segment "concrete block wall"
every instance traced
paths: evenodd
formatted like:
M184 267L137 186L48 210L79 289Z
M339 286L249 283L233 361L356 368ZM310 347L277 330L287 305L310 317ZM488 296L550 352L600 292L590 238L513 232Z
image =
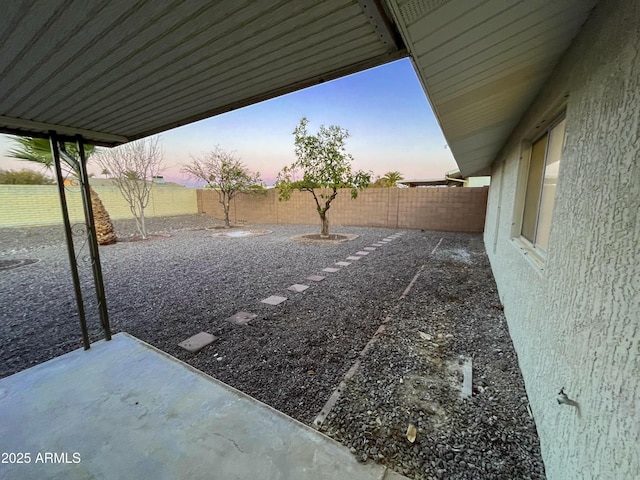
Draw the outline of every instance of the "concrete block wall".
M483 232L488 188L416 188L408 189L386 188L371 188L360 191L357 199L353 200L349 189L342 189L332 203L328 213L330 227L347 225L395 228L416 228L445 231ZM239 195L231 201L230 218L232 223L240 222L286 224L320 224L312 194L308 192L293 192L290 200L279 202L277 189L267 190L266 195ZM198 190L198 204L201 212L222 219L224 214L216 192L209 190ZM317 193L331 193L328 189Z
M599 3L516 129L494 164L488 204L485 241L538 430L548 479L554 480L577 479L640 479L640 288L640 54L640 1L613 0ZM562 153L547 255L542 265L532 259L511 226L518 223L522 212L517 208L522 191L522 172L526 167L525 142L532 141L541 122L549 122L566 111L566 134ZM581 409L558 404L555 397L562 386Z
M53 185L0 185L0 227L14 227L58 224L63 223L57 186ZM187 188L158 186L152 189L150 200L144 214L150 217L178 215L198 213L197 196L196 190ZM132 218L129 206L121 195L116 186L96 186L95 189L112 219L123 219ZM72 221L81 221L83 217L82 204L79 187L66 187L69 212Z

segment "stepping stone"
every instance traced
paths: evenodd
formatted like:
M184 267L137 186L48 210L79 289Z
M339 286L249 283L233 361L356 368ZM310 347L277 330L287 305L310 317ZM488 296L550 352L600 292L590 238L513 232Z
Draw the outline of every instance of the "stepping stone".
M179 343L178 345L183 348L192 353L197 353L205 347L210 344L218 338L206 332L201 332Z
M361 257L359 256L351 256L347 257L347 260L352 260L352 261L361 259Z
M277 305L287 300L287 298L286 297L276 296L271 296L267 298L262 300L261 303L265 303L271 305Z
M387 242L387 243L392 241L394 239L388 238L384 238L386 239L382 239L382 242Z
M364 247L364 250L369 251L374 251L377 249L374 247Z
M245 325L258 316L252 313L246 312L237 312L237 313L226 319L228 321L237 325Z
M332 273L338 272L340 270L337 268L328 267L326 268L325 268L321 271Z
M336 265L343 266L348 266L352 264L349 262L339 261L341 262L336 262Z
M385 245L384 243L376 243L372 245L375 247L381 247Z
M302 292L308 288L310 287L308 285L298 284L294 284L287 288L290 290L298 293Z
M365 256L367 255L371 252L365 251L359 251L354 255Z
M462 387L461 396L463 399L472 397L472 373L473 369L472 362L472 358L468 357L464 357L464 363L462 367L463 375L463 383Z
M323 276L316 275L312 275L308 277L307 276L306 280L314 281L315 282L319 282L325 279L325 277Z

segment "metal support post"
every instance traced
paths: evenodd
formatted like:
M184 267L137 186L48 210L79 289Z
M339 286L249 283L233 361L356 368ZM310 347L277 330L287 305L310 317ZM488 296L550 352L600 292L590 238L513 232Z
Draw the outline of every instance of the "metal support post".
M107 341L111 340L111 332L108 314L102 273L93 211L91 199L91 193L86 166L86 158L84 148L84 140L81 135L76 135L76 144L79 155L78 164L78 170L83 202L85 221L87 232L95 288L98 305L101 324Z
M77 262L73 240L73 236L70 221L65 191L64 180L61 167L60 154L57 135L55 131L50 131L49 133L51 150L54 161L63 219L69 259L71 267L73 281L84 347L85 351L90 348L90 344L87 327L83 300Z

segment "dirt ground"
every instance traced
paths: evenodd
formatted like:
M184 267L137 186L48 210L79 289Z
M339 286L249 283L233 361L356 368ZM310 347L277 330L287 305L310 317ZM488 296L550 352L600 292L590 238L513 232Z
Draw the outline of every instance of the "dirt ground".
M346 227L336 229L355 238L347 242L325 245L293 240L298 234L314 232L315 226L253 225L245 228L265 232L258 236L219 237L211 229L217 223L208 217L188 216L149 220L150 231L168 235L145 242L123 242L100 249L113 331L125 331L305 423L312 425L321 414L320 430L346 445L359 460L384 463L413 479L542 479L544 471L535 424L529 413L526 393L484 248L481 235ZM73 296L61 280L68 277L68 263L59 227L0 229L0 260L37 259L37 263L0 271L0 376L6 376L80 346ZM212 345L194 355L176 344L201 330L219 337ZM462 399L463 365L472 363L471 396ZM247 325L236 325L227 319L241 310L257 315ZM260 301L271 295L284 295L287 301L274 307ZM117 229L123 238L133 233L131 224L117 221ZM304 292L294 293L286 288L295 283L310 285ZM91 328L92 341L102 336L95 322ZM307 280L309 274L326 276L320 283ZM406 439L409 426L415 427L415 441ZM331 408L325 407L332 394L337 398ZM323 272L326 267L338 268L338 272Z

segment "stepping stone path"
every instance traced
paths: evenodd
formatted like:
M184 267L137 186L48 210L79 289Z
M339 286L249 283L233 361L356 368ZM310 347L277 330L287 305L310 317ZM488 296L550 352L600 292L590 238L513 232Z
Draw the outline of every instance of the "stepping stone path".
M308 285L298 284L294 284L287 288L290 290L299 293L309 288L309 286Z
M237 313L226 319L228 321L237 325L245 325L258 316L252 313L246 312L237 312Z
M218 338L206 332L201 332L179 343L178 345L183 348L192 353L197 353L205 347L215 341Z
M271 305L277 305L287 300L287 298L286 297L276 296L271 296L267 298L262 300L261 303L263 303Z
M206 332L201 332L177 344L191 353L197 353L205 347L215 341L218 338ZM366 247L352 255L347 257L347 260L356 261L376 250L377 247L381 247L404 234L404 232L398 232L370 246ZM245 325L257 318L256 314L240 311L225 320L237 325ZM288 299L285 297L273 295L262 300L261 303L272 305L279 305ZM302 284L293 284L286 289L298 293L305 291L310 286ZM310 275L306 280L317 282L323 281L326 277L319 275ZM321 271L332 273L338 272L340 268L328 267ZM334 264L344 268L352 263L345 261L339 261ZM215 353L216 360L219 361L223 359Z

